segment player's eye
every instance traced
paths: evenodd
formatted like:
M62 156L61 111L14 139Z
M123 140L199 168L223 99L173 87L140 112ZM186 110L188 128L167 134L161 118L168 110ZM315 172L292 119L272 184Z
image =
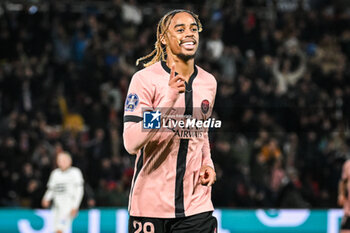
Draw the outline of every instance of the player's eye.
M183 32L185 30L183 29L178 29L177 32Z
M192 28L193 33L194 32L197 32L198 30L198 28Z

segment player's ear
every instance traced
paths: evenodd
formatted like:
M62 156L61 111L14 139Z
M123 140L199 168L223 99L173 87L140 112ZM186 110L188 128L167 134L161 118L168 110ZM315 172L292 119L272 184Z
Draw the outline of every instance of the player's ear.
M167 44L166 35L162 34L160 36L161 39L160 40L162 44L162 45L166 45Z

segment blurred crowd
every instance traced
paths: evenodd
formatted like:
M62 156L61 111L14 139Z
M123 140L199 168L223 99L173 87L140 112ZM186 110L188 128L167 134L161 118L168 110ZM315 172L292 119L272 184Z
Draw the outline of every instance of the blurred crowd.
M218 82L218 87L214 113L215 118L223 121L222 128L210 133L212 158L215 164L218 180L213 189L213 202L216 207L254 208L259 207L290 208L305 208L336 207L337 187L342 164L350 155L350 28L350 8L321 1L317 5L310 1L270 1L266 0L252 1L233 0L229 1L207 1L201 4L188 4L183 1L169 1L166 5L157 0L154 4L143 5L142 1L115 0L103 9L86 4L83 0L79 11L67 4L59 7L52 2L42 9L27 5L16 11L7 9L5 4L1 5L0 18L0 206L18 206L38 208L51 170L55 168L55 156L64 149L72 154L73 164L82 170L86 182L84 207L103 206L126 206L133 172L134 156L127 155L122 142L123 113L125 97L131 77L140 67L135 66L136 59L149 53L154 47L156 24L166 11L175 8L185 8L198 13L204 28L200 35L200 45L196 60L197 64L214 75Z

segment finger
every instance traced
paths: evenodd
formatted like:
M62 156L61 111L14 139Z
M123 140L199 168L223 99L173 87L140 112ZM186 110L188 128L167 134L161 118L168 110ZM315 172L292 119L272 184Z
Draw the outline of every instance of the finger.
M176 86L178 88L185 88L185 84L183 83L177 83Z
M172 79L172 83L173 81L174 83L179 82L184 83L185 82L185 78L180 75L178 75Z
M202 185L206 185L209 181L203 178L201 178L201 180L200 178L198 183Z
M181 83L180 83L176 85L176 89L185 89L185 85Z
M205 175L204 172L201 172L199 176L198 182L203 185L204 184L206 183L206 180L204 176Z
M204 185L205 185L210 181L210 177L206 175L208 174L205 173L201 178L201 182L202 181L201 183Z
M184 81L178 81L180 82L176 82L176 86L180 87L181 86L185 87L185 85Z
M176 75L176 77L170 80L169 81L169 86L173 86L178 84L182 84L185 85L185 82L183 77L177 77Z
M171 66L170 80L172 80L175 76L175 64L174 62Z
M209 169L210 170L205 171L207 172L209 181L207 186L211 186L216 180L216 173L213 171Z
M212 185L212 183L213 185L215 181L215 177L213 177L213 179L212 177L207 185L208 187Z
M210 177L213 177L213 174L211 169L206 168L205 173L205 177L208 179L210 179Z

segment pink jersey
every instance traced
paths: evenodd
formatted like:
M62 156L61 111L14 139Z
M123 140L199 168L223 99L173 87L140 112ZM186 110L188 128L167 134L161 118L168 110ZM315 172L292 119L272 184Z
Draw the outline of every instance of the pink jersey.
M129 211L131 216L167 218L183 217L214 210L211 200L211 187L204 186L198 183L200 169L204 164L214 168L211 157L207 132L197 135L186 135L160 129L143 130L143 110L148 109L160 109L161 114L182 114L194 116L198 119L206 119L210 117L216 94L216 81L213 76L196 65L194 71L186 86L186 92L178 94L176 90L168 86L170 71L165 62L158 62L134 74L130 84L125 106L124 121L124 131L123 135L125 148L131 154L137 154L135 165L135 170L129 198Z
M350 160L347 160L344 164L342 170L342 180L348 179L347 180L347 188L346 186L347 191L347 195L343 206L344 214L344 215L349 216L350 216Z

